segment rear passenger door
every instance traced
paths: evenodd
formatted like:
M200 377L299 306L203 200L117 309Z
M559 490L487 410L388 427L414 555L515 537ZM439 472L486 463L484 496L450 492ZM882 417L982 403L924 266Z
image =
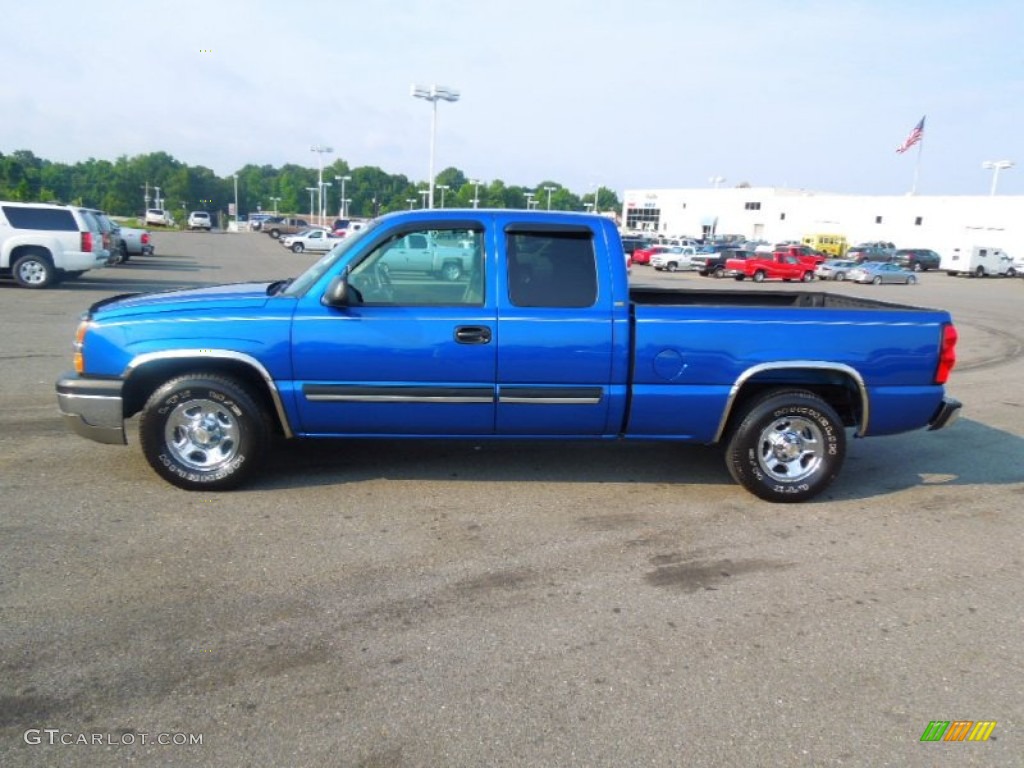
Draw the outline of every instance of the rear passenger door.
M610 409L614 331L610 291L602 290L593 230L586 226L543 227L527 224L507 226L499 236L505 257L499 288L496 433L508 435L595 435L607 433Z

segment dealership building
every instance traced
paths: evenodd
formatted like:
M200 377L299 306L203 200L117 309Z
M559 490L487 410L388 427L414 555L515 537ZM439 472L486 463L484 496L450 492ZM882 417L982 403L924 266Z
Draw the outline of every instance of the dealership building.
M949 247L978 245L1002 248L1014 256L1024 251L1024 196L864 196L770 187L737 187L731 188L659 189L625 190L621 223L623 230L692 237L731 236L771 242L800 239L811 234L843 234L850 244L875 241L893 242L899 248L930 248L941 253Z

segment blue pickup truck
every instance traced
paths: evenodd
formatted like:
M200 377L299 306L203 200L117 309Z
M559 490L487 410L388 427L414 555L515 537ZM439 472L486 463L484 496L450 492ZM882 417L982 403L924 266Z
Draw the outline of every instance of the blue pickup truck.
M809 500L833 482L845 458L847 430L859 436L884 435L951 424L961 405L943 392L955 359L956 332L948 313L810 290L727 290L630 288L621 240L613 222L598 216L518 210L424 210L385 215L348 237L296 279L108 298L86 312L75 334L75 368L56 382L58 405L73 432L102 443L126 444L125 419L139 413L140 448L155 471L173 485L194 490L227 490L253 477L276 437L305 438L637 439L723 444L728 471L737 482L764 500L787 502ZM390 249L417 233L467 254L466 268L457 280L423 273L400 274L388 267Z

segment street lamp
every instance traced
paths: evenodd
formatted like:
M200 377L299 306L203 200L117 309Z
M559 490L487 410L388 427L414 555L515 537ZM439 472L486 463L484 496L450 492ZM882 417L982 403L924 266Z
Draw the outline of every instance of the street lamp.
M550 186L545 186L544 189L547 193L547 210L551 210L551 200L552 192L558 187Z
M437 185L437 189L441 190L441 202L440 207L443 209L445 206L445 192L451 187L448 185Z
M270 199L274 204L274 215L276 216L278 212L278 205L282 198L279 197L271 197Z
M984 161L981 168L993 171L992 182L990 192L990 196L994 196L996 193L998 177L1000 170L1008 169L1013 167L1015 162L1007 160L1000 160L996 161Z
M312 220L314 217L314 194L318 191L318 187L308 187L304 188L310 193L310 219Z
M594 200L593 205L593 211L596 215L599 211L599 193L601 188L601 184L597 183L599 184L595 184Z
M482 183L480 180L471 180L470 182L474 187L474 192L473 205L474 209L478 208L479 201L478 190Z
M430 197L431 203L432 208L432 189L429 190L425 189L418 192L422 197L422 206L420 207L427 208L428 197Z
M155 191L154 204L156 208L160 209L163 207L162 202L160 196L160 189L159 185L154 187Z
M327 195L326 188L332 186L331 182L322 182L321 187L322 190L321 195L320 224L323 225L327 206Z
M531 210L533 199L536 193L532 191L523 191L526 198L527 206L527 210Z
M713 188L717 189L721 183L723 183L727 180L723 177L719 176L713 176L709 178L709 183L713 184Z
M322 158L324 153L333 153L333 148L317 144L311 146L310 149L312 152L317 153L319 170L318 177L318 188L321 188L319 209L321 217L320 223L322 224L323 208L322 188L323 180L323 162ZM313 214L311 213L311 219Z
M235 206L234 210L235 214L235 218L236 230L238 229L239 212L238 195L238 178L237 174L233 174L234 184L234 188Z
M585 202L584 204L585 208L588 213L593 209L594 204L590 202Z
M407 198L406 201L409 205L409 210L412 210L415 203L415 198Z
M341 208L340 214L340 218L346 218L347 210L346 205L348 201L345 197L345 188L346 182L353 179L350 175L339 176L335 175L335 180L340 181L341 185L341 200L340 204Z
M432 114L429 167L429 207L433 209L434 191L434 163L437 117L437 101L442 100L453 102L458 101L460 97L459 92L446 86L432 85L428 87L414 84L411 88L411 96L432 102Z

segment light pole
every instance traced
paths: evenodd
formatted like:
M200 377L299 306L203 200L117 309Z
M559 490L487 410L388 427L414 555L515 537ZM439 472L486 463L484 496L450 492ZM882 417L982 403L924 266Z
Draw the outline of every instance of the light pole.
M727 180L723 177L719 176L713 176L709 178L709 183L713 184L713 188L717 189L721 183L725 182Z
M341 189L340 214L340 218L347 218L347 210L346 205L348 201L345 196L345 188L346 182L353 179L350 175L339 176L335 175L335 180L339 181L341 185Z
M470 182L474 187L473 209L478 208L479 200L478 190L482 183L480 180L471 180Z
M278 212L278 205L281 200L281 197L271 197L270 200L275 204L273 209L275 217Z
M149 209L149 204L150 198L148 180L143 187L142 185L139 189L144 189L144 212Z
M318 189L317 187L308 187L304 188L310 193L310 219L313 220L314 216L314 195Z
M547 193L547 210L551 210L551 200L552 192L558 187L550 186L545 186L544 189Z
M445 192L451 187L448 185L437 185L437 189L441 190L441 200L440 207L443 209L445 206Z
M323 180L323 162L322 158L324 153L333 153L333 148L317 144L311 146L310 150L318 155L318 189L320 189L320 204L318 208L321 214L321 219L320 223L322 224L323 206L322 190ZM311 212L311 219L313 214Z
M596 215L599 211L599 193L601 188L601 184L596 184L595 187L593 207L593 211Z
M431 138L430 143L429 178L429 207L433 209L434 191L434 164L437 117L437 101L442 100L453 102L458 101L460 97L459 92L446 86L432 85L428 87L414 84L411 88L411 95L416 98L420 98L432 102Z
M999 173L1002 170L1012 168L1015 162L1007 160L1000 160L996 161L984 161L981 168L993 171L992 182L990 192L990 196L994 196L996 192Z
M157 209L162 208L161 200L160 195L160 186L154 186L155 191L154 204Z
M419 193L422 197L422 207L427 209L428 196L430 198L431 202L430 208L432 208L432 193L432 189L428 190L427 189L423 190L420 190Z
M407 202L409 206L409 210L413 210L413 207L415 203L415 198L406 198L406 202Z
M594 204L590 202L585 202L584 204L585 208L588 213L593 209Z
M526 198L527 206L527 210L531 209L534 196L535 196L535 192L531 191L523 191Z
M322 182L321 187L322 190L321 195L321 209L319 213L320 215L320 224L323 225L325 217L327 205L327 194L326 189L332 185L331 182Z
M238 178L237 174L233 174L234 184L235 210L235 217L236 231L238 228L239 214L238 191Z

